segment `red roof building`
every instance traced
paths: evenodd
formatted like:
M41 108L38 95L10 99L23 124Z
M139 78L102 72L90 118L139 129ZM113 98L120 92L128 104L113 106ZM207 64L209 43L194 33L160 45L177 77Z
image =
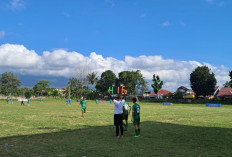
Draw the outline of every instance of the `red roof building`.
M217 97L224 98L232 98L232 88L230 87L223 87L225 88L221 88L221 89L217 95Z
M166 95L170 93L173 94L173 93L167 90L160 90L159 93L159 95ZM156 95L156 93L154 92L149 95Z

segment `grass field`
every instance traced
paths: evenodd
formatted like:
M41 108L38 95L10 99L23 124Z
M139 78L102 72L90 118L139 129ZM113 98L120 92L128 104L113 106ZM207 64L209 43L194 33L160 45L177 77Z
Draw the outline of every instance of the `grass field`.
M84 121L81 117L81 112L77 102L73 101L71 106L65 104L63 100L57 100L45 99L43 104L38 101L32 100L30 105L21 106L15 99L14 104L6 104L5 100L0 100L0 156L57 156L61 157L72 156L82 157L85 156L89 157L96 156L107 156L111 157L116 156L124 157L137 156L186 156L203 156L231 156L232 152L232 105L224 105L220 108L214 107L205 107L205 105L189 105L175 104L172 106L162 106L161 104L147 103L140 102L141 110L141 136L138 138L134 138L134 129L132 123L130 122L128 131L124 133L124 138L120 139L115 139L115 128L113 125L113 120L114 106L109 104L109 102L96 104L94 101L88 101L87 112Z

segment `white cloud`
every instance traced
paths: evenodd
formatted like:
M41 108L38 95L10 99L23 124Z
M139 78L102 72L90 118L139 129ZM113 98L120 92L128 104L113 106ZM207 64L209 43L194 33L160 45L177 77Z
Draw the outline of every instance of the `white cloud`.
M138 17L140 18L144 18L148 15L144 13L143 13Z
M210 4L214 2L214 0L204 0L205 2L210 3Z
M64 12L61 14L66 17L70 17L72 15L68 14L70 13Z
M0 31L0 41L2 38L3 40L5 36L5 32L4 31Z
M115 3L114 0L105 0L105 3L112 6L113 7L115 7Z
M21 9L26 7L25 6L24 0L13 0L10 2L10 6L13 10L17 9Z
M164 82L164 86L163 88L171 91L175 91L179 86L183 86L190 87L190 80L189 82L190 73L198 66L206 65L214 72L218 82L218 85L221 86L230 79L228 75L229 71L228 67L221 66L217 67L212 65L208 63L200 63L196 61L179 61L172 59L165 59L161 56L145 56L145 55L137 57L125 56L125 60L120 60L110 57L104 58L103 56L93 52L89 56L85 56L80 53L74 51L70 52L67 50L61 49L57 49L50 52L48 51L44 51L42 56L39 56L36 52L32 50L28 50L24 45L5 44L0 46L0 72L11 71L16 73L36 75L45 75L58 76L71 77L75 76L77 69L83 65L87 65L90 70L98 73L98 75L107 70L112 70L116 75L120 72L126 70L140 70L144 76L148 81L151 81L153 74L159 75Z
M225 3L224 1L214 0L204 0L206 3L214 5L221 7L222 7L226 4Z
M165 21L167 22L163 22L161 25L161 26L166 27L170 26L170 25L169 21Z
M180 22L180 24L182 27L186 27L187 24L183 22Z

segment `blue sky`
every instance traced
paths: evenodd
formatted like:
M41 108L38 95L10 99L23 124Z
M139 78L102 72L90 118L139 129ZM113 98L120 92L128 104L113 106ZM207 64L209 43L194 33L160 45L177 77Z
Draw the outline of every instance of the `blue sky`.
M7 44L12 44L23 45L28 51L33 50L39 56L43 56L45 50L52 53L57 50L62 49L68 52L74 51L86 57L90 56L92 52L96 52L97 55L101 55L105 59L111 57L117 60L126 62L125 56L137 58L143 55L148 56L161 56L163 60L172 60L175 62L187 61L185 62L195 61L203 65L206 63L218 69L222 66L226 67L226 71L232 68L232 64L231 60L232 56L232 46L231 42L232 30L232 1L228 0L87 0L22 0L0 0L0 45Z

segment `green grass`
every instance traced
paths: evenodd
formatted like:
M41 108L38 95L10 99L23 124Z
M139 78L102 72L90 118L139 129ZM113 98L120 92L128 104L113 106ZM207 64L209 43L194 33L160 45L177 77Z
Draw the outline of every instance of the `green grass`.
M113 125L114 106L109 104L109 102L96 104L94 101L88 101L87 112L84 121L81 117L81 112L77 102L73 101L71 106L65 104L63 100L57 100L45 99L43 104L37 100L32 100L30 105L21 106L15 99L13 104L6 104L6 100L0 100L0 156L58 156L62 157L69 156L85 156L89 157L94 156L107 156L111 157L116 156L152 156L203 156L231 156L232 152L232 106L228 105L224 105L220 108L212 107L205 107L205 105L191 105L175 104L172 106L162 106L161 104L147 103L140 102L141 110L141 136L138 138L134 138L134 129L132 123L129 121L129 128L122 139L115 139L115 128Z

